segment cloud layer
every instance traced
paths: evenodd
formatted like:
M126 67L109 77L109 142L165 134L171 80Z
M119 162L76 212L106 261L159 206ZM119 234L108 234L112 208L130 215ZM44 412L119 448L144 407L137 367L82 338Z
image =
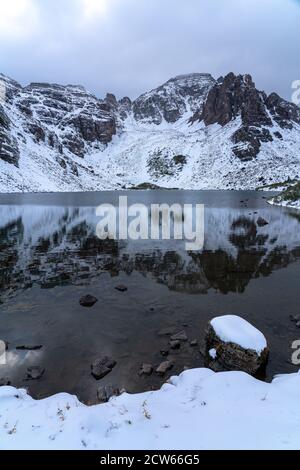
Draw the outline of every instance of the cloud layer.
M78 0L0 0L0 70L25 84L31 81L46 81L62 83L80 83L101 97L109 90L120 96L128 95L132 98L178 74L193 72L208 72L217 77L230 71L252 74L259 88L269 92L275 90L290 100L292 92L290 82L300 78L298 45L300 41L300 1L293 0Z

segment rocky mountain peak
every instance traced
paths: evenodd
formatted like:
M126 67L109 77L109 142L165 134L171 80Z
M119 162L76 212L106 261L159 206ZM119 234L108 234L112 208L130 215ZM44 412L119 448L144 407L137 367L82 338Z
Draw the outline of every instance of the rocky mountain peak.
M207 74L193 73L195 74L180 75L169 80L165 83L157 88L140 96L133 104L133 112L136 120L143 123L153 123L159 125L165 120L168 123L175 123L188 111L194 112L200 108L203 104L210 88L214 85L215 81L211 75Z
M272 117L277 124L283 128L293 128L293 122L299 123L300 111L297 106L287 102L274 93L269 96L257 89L251 75L237 75L230 73L224 77L221 77L209 91L206 101L201 109L197 111L191 119L191 123L198 121L203 121L206 126L214 124L218 124L224 127L232 121L238 118L241 118L241 127L232 134L232 140L234 144L233 151L235 155L243 160L249 160L257 156L263 142L269 142L273 141L273 136L271 130L274 124ZM276 132L275 136L280 139L280 133Z

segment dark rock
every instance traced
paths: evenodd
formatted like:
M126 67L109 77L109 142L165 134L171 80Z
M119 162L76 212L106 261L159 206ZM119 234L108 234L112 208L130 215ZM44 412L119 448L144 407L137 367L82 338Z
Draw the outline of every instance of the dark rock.
M260 227L262 227L270 224L264 219L265 218L259 217L257 221L257 225Z
M99 300L95 297L91 295L86 295L81 298L79 302L81 306L86 307L91 307L95 305L98 301Z
M99 401L99 403L107 403L112 397L116 397L120 395L121 394L119 388L115 386L102 386L98 388L97 393L97 397Z
M224 126L241 114L243 125L248 126L272 126L272 122L267 112L264 102L264 95L255 88L255 85L250 75L236 75L229 73L226 77L214 85L209 92L201 114L197 112L193 119L193 123L197 120L201 121L203 120L206 126L217 123Z
M242 126L233 134L232 139L233 143L236 144L233 148L234 154L239 158L244 161L248 161L256 157L260 150L261 146L261 142L273 141L272 135L269 130L265 128L261 129L253 127Z
M94 361L95 362L91 365L92 375L98 380L104 377L109 374L116 365L116 361L111 358L111 357L108 356L104 356Z
M194 347L198 345L198 340L193 340L190 342L190 346Z
M153 366L150 364L143 364L140 371L139 370L139 375L143 375L150 376L152 374L153 370Z
M160 351L162 356L165 357L169 355L169 350L162 350Z
M124 292L128 291L128 288L124 285L119 285L114 288L120 292Z
M164 375L173 367L173 363L169 361L164 361L166 362L161 363L159 367L156 369L156 373L158 373L160 375Z
M29 367L27 370L27 375L26 380L37 380L41 378L44 374L45 373L45 369L40 367L41 366L32 366L34 367Z
M23 345L21 346L17 346L16 349L19 350L24 350L33 351L40 350L44 347L41 345Z
M0 378L0 387L5 386L9 386L11 385L11 381L8 380L10 379L4 378Z
M30 133L34 136L34 140L39 143L40 142L45 142L46 136L46 134L43 128L38 125L34 123L29 123L28 125L28 129Z
M278 123L281 128L286 129L293 129L293 122L300 124L300 108L296 105L283 99L275 93L271 93L266 100L266 105L275 121Z
M274 136L281 140L283 139L283 138L282 134L278 131L276 131L275 133L274 131Z
M290 320L296 323L300 321L300 315L290 315Z
M195 113L190 122L200 121L204 121L206 126L217 123L224 126L235 119L240 115L242 122L242 126L233 134L232 139L234 144L233 153L239 158L244 161L250 160L256 157L260 151L262 142L272 142L273 138L270 131L266 127L273 127L273 122L269 115L268 109L272 109L274 116L285 115L297 122L300 118L300 111L294 104L289 108L284 100L281 101L272 96L268 98L264 93L257 90L253 81L250 75L235 75L231 73L224 78L222 78L210 89L205 103L201 110ZM286 111L288 107L289 112Z
M181 342L178 340L174 341L170 341L170 345L171 349L176 350L180 349L181 345Z

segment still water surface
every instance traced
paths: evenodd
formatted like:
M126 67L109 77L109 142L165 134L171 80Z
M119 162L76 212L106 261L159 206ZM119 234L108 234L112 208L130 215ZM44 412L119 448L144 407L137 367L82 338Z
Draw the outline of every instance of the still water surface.
M267 371L267 381L276 373L294 372L298 369L291 364L291 343L300 337L300 331L289 317L300 314L300 215L297 211L269 206L265 200L271 193L215 191L151 191L123 193L112 192L73 194L0 195L0 339L8 341L7 366L0 366L0 378L7 378L15 387L26 387L34 397L41 398L62 391L74 394L87 403L97 403L97 388L101 385L115 385L130 392L139 392L159 387L167 379L156 375L141 377L138 373L142 363L150 363L157 367L164 359L160 351L169 349L169 337L158 334L166 327L176 331L186 330L189 340L177 351L170 350L169 357L175 363L170 375L179 373L186 367L201 367L204 363L200 350L208 320L217 315L234 314L243 316L263 331L269 342L271 353ZM205 245L202 251L186 252L182 241L102 241L97 238L95 207L103 203L118 204L118 195L128 195L129 203L182 203L205 204ZM105 352L118 362L111 374L97 382L91 375L90 364ZM46 370L41 380L25 381L27 367L38 365ZM79 300L85 293L98 297L98 303L90 309L80 307ZM16 348L24 345L42 345L38 351L21 351ZM269 225L258 227L257 221L259 215L267 220ZM127 285L128 292L119 292L114 288L120 284ZM191 346L189 342L196 339L199 346Z

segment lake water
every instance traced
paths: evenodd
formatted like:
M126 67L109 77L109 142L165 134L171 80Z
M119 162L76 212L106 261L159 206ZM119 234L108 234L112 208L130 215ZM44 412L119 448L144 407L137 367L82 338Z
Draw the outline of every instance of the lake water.
M150 363L157 367L164 359L160 351L169 349L169 338L158 333L169 326L174 332L185 330L189 339L179 350L168 353L175 366L169 375L180 373L184 368L200 367L204 365L201 347L208 321L215 316L227 314L241 315L263 331L268 340L271 352L266 374L267 381L276 373L295 372L300 368L291 364L292 342L300 338L300 331L290 319L290 315L300 315L300 215L297 211L267 205L266 199L271 193L228 191L135 191L74 194L0 195L0 339L8 342L7 365L0 365L0 378L7 378L14 386L27 388L33 397L42 398L61 391L75 394L86 403L97 403L97 388L101 385L115 385L132 393L159 388L168 376L162 378L154 373L149 377L139 376L141 363ZM96 206L103 203L118 204L119 195L127 195L130 203L182 203L205 204L205 245L202 251L186 252L183 241L101 241L96 236ZM103 354L110 354L117 362L116 368L103 379L97 382L91 375L91 363ZM26 381L26 369L31 366L46 368L43 377L35 381ZM78 302L85 293L96 296L99 301L91 308L84 308ZM16 348L23 345L42 345L38 351L22 351ZM256 221L261 215L269 224L260 228ZM127 292L119 292L114 288L122 283L128 287ZM189 342L196 339L199 346L191 346Z

